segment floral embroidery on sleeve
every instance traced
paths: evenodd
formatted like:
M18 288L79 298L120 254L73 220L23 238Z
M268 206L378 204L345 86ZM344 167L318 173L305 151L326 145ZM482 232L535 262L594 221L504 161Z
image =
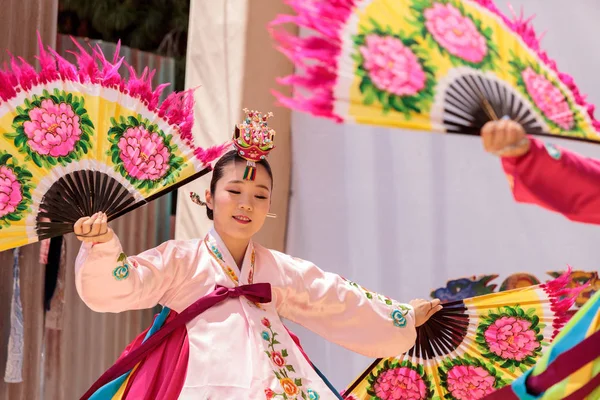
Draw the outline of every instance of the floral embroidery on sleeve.
M364 294L367 299L372 300L376 299L382 303L393 307L390 316L395 326L402 328L407 325L407 321L406 317L410 311L411 308L397 302L387 297L377 293L371 291L354 282L342 277L343 280L349 285L360 290Z
M126 279L129 275L129 270L130 266L129 265L126 261L127 261L127 256L123 253L121 253L117 259L117 263L119 263L115 269L111 272L116 280L122 280Z
M320 396L313 389L307 389L306 393L302 387L302 378L290 378L290 373L296 373L293 365L287 364L286 358L288 357L288 353L287 349L276 349L276 345L281 344L275 337L279 334L273 330L271 323L267 318L262 318L261 323L266 329L261 334L262 339L268 343L268 350L264 351L276 368L273 371L276 377L280 382L283 392L278 393L269 388L265 388L265 394L267 399L273 399L277 398L288 399L293 399L300 395L302 399L311 400L318 400Z
M388 305L393 305L394 301L391 299L387 297L377 293L371 291L354 282L347 279L343 277L341 277L347 284L353 287L358 289L364 294L367 299L371 300L376 299L383 303L387 304Z
M407 323L406 316L410 310L408 307L402 305L398 305L398 308L393 310L390 315L395 326L401 328L405 327Z

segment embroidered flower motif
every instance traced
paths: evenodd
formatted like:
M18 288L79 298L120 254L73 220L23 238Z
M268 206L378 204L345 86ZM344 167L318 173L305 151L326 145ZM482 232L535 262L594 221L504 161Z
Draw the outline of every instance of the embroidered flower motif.
M288 396L294 396L298 394L299 393L299 389L292 379L286 377L281 379L280 380L280 384L281 384L284 391Z
M269 388L265 389L264 391L267 399L272 399L275 395L275 393Z
M364 60L364 67L368 72L371 79L374 85L381 90L400 96L411 96L415 95L425 87L426 79L425 73L419 62L417 56L398 38L391 36L382 36L375 34L368 34L365 39L365 45L359 48Z
M275 351L271 353L271 358L273 362L276 366L281 367L285 365L285 361L281 354L282 353L276 352Z
M542 74L537 73L530 67L527 68L521 72L522 78L528 93L535 104L547 118L563 129L567 130L572 128L574 124L574 116L569 104L561 90L552 83Z
M531 322L523 319L518 319L514 317L502 317L494 322L485 332L485 338L491 351L498 356L504 359L509 359L519 361L523 361L526 357L534 355L535 350L540 347L540 343L536 339L536 333L531 328Z
M219 260L224 261L223 255L222 254L218 248L213 244L210 245L211 249L214 254Z
M402 311L398 309L396 309L392 311L390 315L392 319L395 326L401 328L406 326L407 322L405 316L407 313L407 311Z
M129 264L125 264L121 266L117 266L113 271L113 276L118 280L122 280L128 277L129 273Z
M364 294L367 299L372 300L376 298L378 300L388 305L392 305L393 301L389 298L380 294L375 293L365 288L358 284L343 277L341 277L347 284L353 287L358 289Z
M547 152L553 159L558 160L561 158L561 152L555 145L548 143L546 143L545 146Z
M27 144L34 151L41 155L55 157L66 156L74 150L76 142L78 141L82 133L80 125L80 118L70 104L64 103L55 104L51 99L42 100L40 107L35 107L29 111L29 115L30 121L26 121L23 125L25 133L28 139Z
M479 32L472 19L463 15L459 9L449 3L446 4L436 3L430 8L426 9L423 13L425 20L425 25L428 31L439 45L446 49L449 53L466 61L477 64L483 61L488 52L486 38Z
M312 389L308 389L307 391L307 395L310 400L319 400L320 398L320 397L317 392Z
M112 272L114 277L118 280L122 280L128 277L129 275L129 264L127 264L127 257L125 253L120 253L117 260L118 263L122 263L119 265Z
M0 218L15 211L17 207L23 198L21 191L21 186L14 171L10 168L4 165L0 166Z
M454 398L458 400L476 400L484 398L488 394L492 393L495 389L494 387L496 379L485 369L481 367L467 366L461 365L452 367L447 374L447 389Z
M293 398L297 395L301 395L302 399L313 398L306 395L310 396L310 388L305 393L302 387L302 378L291 378L289 373L296 373L295 369L293 365L287 364L286 359L288 356L288 352L286 348L279 350L274 347L281 344L277 339L278 333L273 330L270 321L266 318L262 318L261 323L269 329L269 332L263 331L261 336L268 344L267 349L265 352L275 367L273 371L275 376L280 382L283 392L273 392L270 388L268 394L266 390L267 398L281 398L286 399ZM312 391L316 395L315 399L319 399L317 393Z

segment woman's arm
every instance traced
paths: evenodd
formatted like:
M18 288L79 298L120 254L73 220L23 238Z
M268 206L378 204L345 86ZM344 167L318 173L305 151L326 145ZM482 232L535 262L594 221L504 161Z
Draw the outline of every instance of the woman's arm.
M399 303L379 294L368 291L358 285L332 273L325 272L311 263L274 252L275 256L282 271L285 283L283 295L278 297L277 308L280 315L304 326L330 341L338 344L358 353L371 357L393 357L405 352L414 346L416 337L416 326L425 321L416 321L429 311L433 314L440 309L439 302L420 301L415 307L419 308L417 319L413 305Z
M541 141L526 136L522 127L517 122L505 120L491 122L485 125L481 132L483 145L487 152L502 157L502 166L509 180L514 197L518 202L534 204L564 215L568 218L575 221L600 224L600 161L584 157L552 145L546 145Z
M106 219L101 216L94 219L81 219L75 227L75 234L84 241L75 263L76 287L81 298L92 310L100 312L118 312L136 309L150 308L161 302L175 285L183 280L192 263L192 258L197 250L187 242L168 241L155 248L146 251L136 256L129 257L125 254L117 237L106 224Z

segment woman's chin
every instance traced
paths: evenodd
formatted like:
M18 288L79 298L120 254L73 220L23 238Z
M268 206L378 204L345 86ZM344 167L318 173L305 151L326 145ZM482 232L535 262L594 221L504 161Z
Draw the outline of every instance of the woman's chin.
M233 224L227 224L226 226L222 226L221 228L223 234L233 239L240 240L247 240L251 239L256 232L257 231L253 223L247 224L243 224L235 223Z

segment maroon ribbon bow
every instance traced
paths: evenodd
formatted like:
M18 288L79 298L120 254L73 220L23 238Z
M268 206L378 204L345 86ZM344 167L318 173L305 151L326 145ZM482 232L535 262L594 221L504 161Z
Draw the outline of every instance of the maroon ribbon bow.
M138 347L123 356L99 378L81 398L81 400L87 399L103 386L133 369L146 355L153 350L171 333L176 329L182 327L188 322L205 311L228 298L236 298L242 296L253 302L262 303L269 303L272 298L271 285L268 283L256 283L254 284L244 285L231 288L219 285L216 286L214 291L204 296L188 307L178 315L170 322L163 326Z

